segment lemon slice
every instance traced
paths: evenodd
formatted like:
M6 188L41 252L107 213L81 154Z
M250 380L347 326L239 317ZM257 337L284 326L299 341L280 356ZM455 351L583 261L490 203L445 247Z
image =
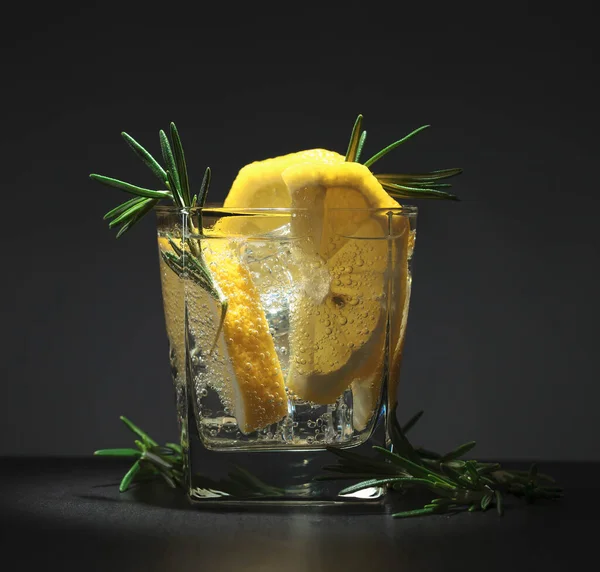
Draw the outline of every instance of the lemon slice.
M232 242L225 237L215 239L206 239L201 242L205 261L228 301L228 309L223 323L224 357L229 383L219 389L227 395L220 396L226 401L231 400L240 431L245 434L261 429L281 420L288 412L284 379L266 317L261 305L259 294L251 279L249 270L242 264L232 246ZM161 261L161 269L170 289L166 298L170 312L167 318L167 330L181 368L184 351L183 320L183 290L175 282L181 280ZM207 295L202 298L214 305L212 322L218 323L220 311ZM172 251L167 238L159 237L159 249L166 251ZM174 308L181 317L177 320L170 315L174 313Z
M330 164L343 163L345 158L338 153L323 149L317 148L297 152L253 162L241 168L233 182L223 204L224 208L228 209L245 208L243 209L277 208L288 209L291 205L291 198L287 187L280 174L291 166L304 163ZM268 216L265 212L260 216L235 216L222 218L215 224L215 232L227 234L231 236L255 236L270 232L290 222L290 214L283 214Z
M299 258L306 271L308 287L298 302L290 334L292 357L287 386L302 399L319 404L332 404L364 372L362 387L371 399L363 399L357 410L364 410L360 417L365 419L378 401L381 385L373 377L381 377L387 320L389 256L389 230L384 213L368 209L397 209L401 206L388 195L368 168L358 163L345 163L333 165L303 164L291 166L281 174L289 190L293 207L311 209L311 216L291 221L295 233L309 236L310 240L301 242ZM315 282L323 282L323 276L329 276L327 291L319 300L309 282L309 276L316 277ZM398 227L402 217L396 217L394 232L401 237L406 229ZM357 419L359 426L365 422Z
M223 333L234 374L233 385L234 414L241 432L247 434L279 421L288 414L287 397L282 370L277 355L273 339L269 332L269 326L261 303L259 294L251 278L249 270L243 265L227 240L205 240L203 254L210 270L228 301L228 307L223 326Z
M302 163L333 164L345 162L344 156L332 151L317 148L301 151L250 163L241 168L236 177L224 202L224 207L231 208L288 208L292 205L289 191L281 175L288 167Z
M372 419L380 402L384 369L388 368L388 406L390 410L396 400L410 298L411 278L408 265L411 257L414 234L406 220L396 219L393 224L397 232L402 232L403 226L408 232L408 236L401 234L392 242L390 282L389 333L389 347L387 359L384 350L379 354L374 353L364 361L361 369L357 371L351 384L353 401L353 427L359 431L364 430Z

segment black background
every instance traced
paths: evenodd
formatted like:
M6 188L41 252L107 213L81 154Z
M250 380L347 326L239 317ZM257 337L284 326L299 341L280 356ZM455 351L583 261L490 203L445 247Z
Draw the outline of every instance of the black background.
M597 209L598 101L595 32L588 4L575 2L553 8L541 2L455 3L346 2L225 4L224 6L130 3L27 4L5 19L2 37L2 341L0 417L0 455L87 455L97 448L129 445L130 435L117 419L124 413L161 441L175 438L175 421L152 216L118 241L101 217L125 196L89 180L88 173L97 172L150 186L154 180L118 134L125 130L153 152L158 151L158 131L176 121L186 149L192 185L198 187L206 165L214 170L210 200L222 200L239 168L250 161L320 146L344 153L355 116L362 112L369 135L365 153L374 152L420 125L433 126L380 162L382 169L402 171L464 167L454 187L462 203L420 201L413 295L402 375L401 418L426 410L414 439L431 448L442 449L476 438L480 457L571 460L599 459L598 376L595 355L599 301Z

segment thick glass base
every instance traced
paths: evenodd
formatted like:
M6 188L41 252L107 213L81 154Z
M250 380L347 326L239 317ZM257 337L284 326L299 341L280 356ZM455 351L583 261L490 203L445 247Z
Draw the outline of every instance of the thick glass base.
M381 487L373 487L351 494L339 494L343 489L359 481L355 479L333 478L342 475L326 468L337 464L339 457L326 449L294 449L292 445L288 450L260 450L242 451L233 449L217 451L206 448L195 428L193 406L189 404L186 418L182 420L185 468L188 498L193 505L199 507L232 506L302 505L371 504L383 504L385 489ZM370 437L363 444L343 449L371 457L373 445L385 446L385 409L379 414Z

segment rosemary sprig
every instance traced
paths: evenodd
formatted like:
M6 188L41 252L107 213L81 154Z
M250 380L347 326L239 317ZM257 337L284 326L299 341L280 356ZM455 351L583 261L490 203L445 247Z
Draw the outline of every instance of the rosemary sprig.
M94 456L125 457L135 459L133 464L122 479L119 488L121 492L127 491L134 481L142 481L157 477L163 478L171 488L184 487L182 447L171 442L161 446L124 416L119 417L125 424L139 439L134 440L137 448L102 449L94 452Z
M174 443L167 443L161 446L145 432L125 417L121 415L120 420L139 438L134 440L137 448L129 448L101 449L94 452L94 456L114 457L118 458L122 457L134 459L133 463L120 482L119 491L124 493L135 483L161 478L172 488L185 488L182 447ZM207 489L220 491L224 494L241 498L255 496L281 496L286 493L283 489L267 484L256 477L242 467L236 466L229 473L227 478L216 481L207 477L197 475L196 483Z
M424 413L420 411L401 428L393 410L390 432L392 450L375 446L376 457L368 457L349 450L332 447L326 448L338 457L338 464L322 467L331 474L323 474L315 480L358 480L362 481L343 489L340 494L351 494L363 489L378 486L387 488L391 492L422 488L434 494L434 498L422 508L394 513L393 517L398 518L466 511L485 511L494 505L499 515L504 513L504 497L509 494L532 503L539 499L557 499L562 497L562 488L557 486L551 476L539 472L535 462L528 471L503 469L500 464L461 459L476 446L472 440L443 455L420 448L413 448L406 435ZM122 479L119 489L123 493L132 483L157 478L163 478L169 486L184 488L182 447L169 442L161 446L125 417L120 418L139 439L135 440L137 448L103 449L95 452L95 456L128 457L136 460ZM215 480L196 474L196 483L206 489L239 498L258 496L283 496L284 490L265 483L244 469L236 466L225 479Z
M110 177L94 173L90 174L90 178L105 185L122 190L130 194L136 195L136 199L132 199L116 207L107 213L103 218L112 220L109 226L125 225L141 218L140 213L143 207L151 207L145 210L144 214L164 199L171 199L176 206L183 208L188 208L193 206L190 192L190 188L184 152L180 137L175 124L171 122L170 126L171 142L163 130L159 131L160 145L165 168L141 145L132 137L124 131L120 134L136 154L147 166L166 189L149 189ZM152 202L142 202L140 198L152 199Z
M208 353L211 355L215 348L224 324L225 318L228 308L228 301L221 289L206 266L203 262L202 255L199 250L194 254L185 251L178 246L173 240L171 236L167 236L168 240L173 252L165 251L161 251L161 256L168 267L180 276L184 275L190 278L203 289L211 295L221 306L221 313L219 325L217 329L213 343Z
M409 198L423 198L436 199L459 200L457 196L441 189L452 187L447 183L439 183L438 180L453 177L463 172L461 168L452 168L425 173L403 174L373 173L383 187L394 199ZM351 162L359 162L366 138L366 131L361 131L363 116L359 114L354 125L346 153L345 160ZM423 125L400 139L387 146L362 163L370 169L373 164L391 151L395 149L422 131L430 127L429 125Z
M205 171L199 193L192 198L191 194L186 160L180 136L175 124L171 121L170 126L171 141L163 130L159 131L160 146L165 168L143 147L132 137L123 131L121 135L136 154L168 190L148 189L109 177L97 174L89 175L93 180L114 188L117 188L135 196L106 213L103 219L110 220L109 229L121 225L117 234L117 238L129 230L163 199L169 199L184 212L197 206L204 207L210 183L210 167ZM170 236L169 241L173 252L160 251L162 258L170 269L174 271L178 276L190 278L213 297L221 306L221 319L211 352L216 344L223 325L228 306L227 299L215 281L204 260L200 243L195 238L184 241L189 250L178 247ZM194 226L191 220L187 218L192 234L202 236L202 217L200 212L198 228Z
M333 447L326 448L332 453L339 457L338 464L324 468L337 474L324 476L319 480L358 479L362 481L341 490L340 494L350 494L369 487L382 486L396 490L419 488L428 490L436 496L421 509L394 513L393 517L406 517L462 511L484 511L495 504L498 514L503 515L503 497L508 494L518 497L524 497L527 502L533 502L538 499L556 499L562 497L562 488L555 485L552 477L539 473L535 462L528 471L506 470L497 463L485 463L474 460L463 460L464 456L474 448L475 442L468 442L443 455L423 449L414 449L405 435L423 415L421 411L402 428L397 422L394 409L391 413L391 426L390 435L393 450L375 446L376 457L373 459Z

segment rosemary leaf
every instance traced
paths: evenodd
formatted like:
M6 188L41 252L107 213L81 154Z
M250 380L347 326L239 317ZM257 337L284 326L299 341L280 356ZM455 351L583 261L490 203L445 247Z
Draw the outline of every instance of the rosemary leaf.
M447 192L435 189L429 188L410 187L405 185L394 184L385 182L381 182L382 186L390 195L401 198L431 198L438 199L459 200L457 196Z
M457 504L452 502L451 499L446 499L451 501L445 504L435 503L426 504L423 509L432 509L434 514L442 514L446 513L451 509L457 508Z
M175 451L180 454L182 453L182 448L180 444L173 443L169 442L165 443L165 446Z
M405 184L410 187L421 188L427 188L437 190L448 188L452 188L452 184L448 183L438 183L426 181L416 181L407 179ZM398 183L402 185L402 182Z
M95 451L94 454L96 456L124 457L140 457L142 453L138 450L130 448L117 448L115 449L104 449Z
M133 220L130 220L125 223L119 230L116 235L117 239L130 229L133 225Z
M456 485L465 489L470 489L472 486L471 482L466 478L459 472L451 467L447 464L441 464L440 467L441 472L447 477L453 480L456 484Z
M172 476L167 473L167 472L160 470L159 473L171 488L175 489L177 486L175 481Z
M450 498L436 498L431 501L431 504L436 505L450 505L455 504L455 500Z
M140 469L140 460L137 460L125 475L122 480L119 487L120 492L125 492L129 487L131 482L139 471Z
M460 458L476 446L476 441L470 441L458 447L454 450L444 455L440 461L445 462Z
M177 175L170 170L167 170L167 178L170 189L172 190L174 201L180 208L183 208L184 206L183 198L180 192L178 184L174 177Z
M360 132L362 123L363 116L359 114L356 119L353 128L350 139L345 158L345 162L355 162L356 160L360 136Z
M159 130L159 135L162 153L165 164L167 175L167 179L171 188L173 195L178 195L178 203L181 207L185 206L180 186L175 159L167 136L163 130ZM169 172L171 176L169 178Z
M480 477L481 477L490 473L492 473L497 470L501 468L501 465L498 463L491 463L483 466L480 465L482 464L478 464L477 471Z
M185 206L191 206L191 196L187 168L183 148L180 137L175 124L171 121L170 128L173 145L173 152L178 175L178 179L183 200Z
M164 184L167 179L166 172L148 151L138 143L135 139L125 132L120 134L134 151L151 170L158 179Z
M410 133L401 139L389 145L364 162L365 166L369 167L385 155L405 142L411 138L418 133L431 126L429 125L423 125Z
M359 162L366 139L367 133L367 132L363 130L360 137L357 148L355 160L357 162Z
M156 199L145 198L135 204L115 218L109 223L109 229L120 224L127 219L138 213L146 208L149 203Z
M449 169L439 170L426 173L409 173L405 174L385 173L378 173L374 175L380 180L393 182L396 180L411 180L432 181L457 176L463 172L463 168L451 168Z
M165 163L166 171L171 171L173 177L178 184L177 187L179 191L179 182L178 175L177 166L173 152L168 138L164 130L161 129L159 132L159 136L162 154L164 163Z
M465 464L465 467L469 476L474 487L479 487L481 483L479 475L477 472L475 463L471 461L467 461Z
M202 275L204 280L205 281L210 284L213 281L212 276L203 259L200 259L189 252L186 252L186 261L189 265L192 271ZM219 298L215 291L213 294L218 300Z
M413 476L427 480L430 480L433 485L444 487L453 487L454 485L446 478L429 470L424 467L398 455L382 447L375 446L372 448L388 459L394 464L400 467Z
M90 174L90 178L108 186L114 187L129 193L143 197L162 199L167 198L171 198L171 193L167 191L152 190L140 187L106 176L95 174Z
M494 496L493 492L489 492L484 495L481 500L481 507L482 511L486 511L490 504Z
M392 518L404 518L425 515L433 514L435 511L435 509L431 507L429 508L425 508L406 511L401 512L392 514Z
M158 202L159 201L155 199L151 199L148 203L139 210L123 225L117 234L115 238L119 238L123 233L127 231L131 228L138 222L150 211L151 211Z
M141 202L146 199L143 197L134 197L130 199L114 208L105 214L103 218L105 220L107 220L116 216L117 216L132 206Z
M375 479L370 479L357 484L353 485L341 490L339 494L350 494L367 488L399 483L405 484L424 485L429 487L433 485L429 480L412 477L389 477L391 478Z
M124 416L120 416L120 420L134 433L138 435L146 445L151 446L158 446L158 443L150 437L143 431L128 419Z
M453 184L447 183L439 183L432 181L423 181L411 179L407 177L394 179L395 180L380 180L376 174L376 177L381 185L397 185L410 188L439 190L451 188Z
M184 252L183 249L178 246L174 240L173 240L171 235L167 235L168 242L171 247L177 256L182 257Z
M206 199L210 185L212 173L210 167L207 167L205 170L202 181L200 187L198 195L194 197L193 206L198 206L201 208L197 210L198 225L198 232L201 236L203 233L203 214L201 209L205 206Z
M155 454L148 450L143 452L142 458L150 461L156 465L163 468L168 469L172 469L172 464L165 460L160 456Z
M209 351L209 356L213 352L216 346L223 327L225 318L228 308L228 302L218 285L214 280L209 270L204 262L199 246L199 257L194 256L192 253L185 251L176 244L170 235L167 236L170 245L175 253L161 251L161 255L163 259L170 268L180 276L186 273L190 277L217 301L221 306L221 317L213 343Z
M160 251L161 256L163 260L172 271L179 276L180 276L184 273L184 269L180 262L179 258L171 252Z
M503 516L504 512L503 507L503 499L501 491L496 489L495 491L496 505L497 511L499 516Z
M157 447L151 447L150 452L161 457L170 457L177 456L178 452L172 449L166 445L160 445Z
M210 167L206 167L205 171L198 195L198 206L203 207L205 203L207 195L211 180L212 173Z

